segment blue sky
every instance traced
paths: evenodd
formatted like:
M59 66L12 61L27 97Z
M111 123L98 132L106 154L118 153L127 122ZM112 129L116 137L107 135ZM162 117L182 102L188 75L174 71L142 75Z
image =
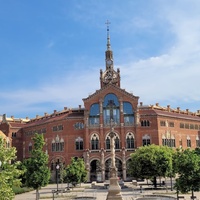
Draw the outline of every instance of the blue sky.
M165 108L168 104L173 108L179 107L184 110L188 109L194 112L200 108L200 92L198 88L200 71L200 0L169 0L165 1L159 0L128 0L124 1L118 0L36 0L32 1L22 0L0 0L0 115L5 113L9 116L14 116L20 118L28 117L32 118L38 115L44 115L44 112L51 113L55 110L61 110L65 107L73 108L83 104L82 99L100 88L99 78L101 69L105 70L106 30L105 23L107 19L111 22L110 27L111 45L114 55L114 69L120 68L121 74L121 87L140 97L139 101L146 105L158 103Z

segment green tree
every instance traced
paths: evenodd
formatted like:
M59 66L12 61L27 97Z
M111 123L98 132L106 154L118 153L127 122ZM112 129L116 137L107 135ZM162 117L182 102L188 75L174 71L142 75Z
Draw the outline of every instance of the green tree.
M66 171L65 182L70 183L74 186L76 186L78 184L86 181L87 172L85 168L85 165L83 159L79 158L78 159L72 158L71 161L71 163L67 166Z
M179 149L176 154L176 158L175 163L177 172L179 176L176 180L176 182L175 186L177 190L183 193L188 193L186 192L192 191L192 198L194 198L194 191L200 191L200 159L199 152L195 151L197 150L192 150L188 149L184 150Z
M128 166L130 174L137 179L139 178L152 179L153 179L154 188L155 187L157 187L157 183L156 178L159 177L164 177L168 176L172 174L172 162L173 152L171 148L164 146L150 145L148 146L143 146L136 150L136 152L131 154L131 161Z
M31 157L29 158L25 161L26 170L26 185L35 189L36 191L36 199L38 200L39 198L39 190L40 188L45 186L49 183L50 175L50 171L48 167L48 155L43 151L43 147L45 143L44 138L42 134L34 134L36 135L32 138L34 142L34 147L32 151L31 152Z
M14 185L19 187L21 183L19 178L18 178L22 173L22 171L18 169L20 162L14 162L16 158L16 148L14 147L6 147L6 145L5 141L1 136L0 139L0 199L3 200L10 200L14 198L14 193L12 189L13 184Z

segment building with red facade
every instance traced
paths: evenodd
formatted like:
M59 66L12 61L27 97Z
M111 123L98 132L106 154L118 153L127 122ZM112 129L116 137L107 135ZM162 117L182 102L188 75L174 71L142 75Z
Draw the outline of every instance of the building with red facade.
M109 178L109 168L111 160L110 155L110 135L111 125L114 127L115 137L116 165L118 169L118 176L125 180L129 180L129 175L127 172L128 163L130 159L130 154L134 152L138 147L151 144L164 145L174 148L180 147L187 148L193 148L200 147L199 135L200 127L200 112L191 112L188 110L183 111L179 108L173 109L169 106L163 107L158 104L154 105L144 105L138 102L139 97L132 94L126 91L120 87L120 69L115 70L113 60L113 52L111 49L109 31L108 29L107 42L107 48L105 54L105 70L100 70L100 89L96 90L94 93L83 99L84 107L79 106L78 108L70 109L66 107L61 111L55 111L51 114L44 113L44 116L37 116L33 119L15 119L14 117L8 118L3 114L0 125L0 129L7 137L12 138L12 145L17 148L17 156L20 161L29 157L33 144L32 138L35 133L43 134L45 139L45 145L44 150L49 156L49 165L54 179L55 175L55 165L62 163L65 165L69 164L72 157L80 157L84 159L86 168L88 172L88 181L103 181Z

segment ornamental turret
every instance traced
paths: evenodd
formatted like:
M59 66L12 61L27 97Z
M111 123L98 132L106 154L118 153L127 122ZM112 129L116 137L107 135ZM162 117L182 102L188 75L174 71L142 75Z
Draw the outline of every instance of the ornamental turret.
M113 56L113 51L111 49L110 39L109 26L110 22L107 20L106 24L107 26L107 48L105 53L105 57L106 69L104 72L101 70L100 71L100 80L101 88L108 84L113 84L119 87L120 87L120 71L118 68L116 72L114 69Z

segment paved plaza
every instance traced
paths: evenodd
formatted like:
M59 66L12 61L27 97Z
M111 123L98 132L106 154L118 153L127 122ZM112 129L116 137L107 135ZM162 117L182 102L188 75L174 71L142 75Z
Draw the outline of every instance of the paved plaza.
M88 199L105 200L108 192L108 188L104 187L104 183L98 183L94 186L97 186L92 188L91 184L83 184L79 187L75 188L69 192L56 194L53 195L52 191L57 189L57 185L55 184L51 184L45 187L40 190L40 198L43 199L67 200L72 199L75 197L78 199ZM124 200L133 200L139 197L148 196L154 195L157 196L157 199L168 200L172 200L173 198L167 198L170 197L174 197L174 199L177 197L175 190L171 191L170 188L160 188L156 190L152 189L152 187L150 186L135 186L130 182L126 182L124 188L122 188L121 192L123 199ZM25 193L24 194L16 195L14 200L35 200L36 196L35 190L31 192ZM180 195L185 197L180 199L190 200L191 194L184 195ZM195 192L196 199L200 200L200 192ZM65 188L66 185L61 186L61 184L59 184L59 189L64 188ZM158 197L159 196L163 196L163 198ZM83 197L85 198L80 198Z

